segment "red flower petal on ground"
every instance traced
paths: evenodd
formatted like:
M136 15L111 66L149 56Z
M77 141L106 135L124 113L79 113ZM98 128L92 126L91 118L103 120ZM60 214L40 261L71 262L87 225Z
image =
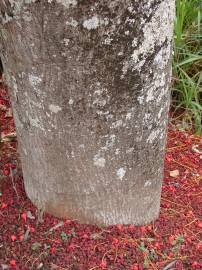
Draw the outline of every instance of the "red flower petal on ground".
M26 225L26 226L29 230L31 233L35 232L35 228L30 226L31 225Z
M166 208L170 208L171 206L171 204L169 203L167 203L165 204Z
M113 238L113 244L117 245L119 242L120 241L116 238Z
M192 216L193 215L193 211L191 210L188 211L188 216Z
M8 176L10 174L10 170L6 169L3 170L3 175L6 176Z
M56 247L51 247L50 251L52 254L56 253Z
M198 250L202 249L202 244L200 243L198 243L195 245L195 249Z
M153 245L158 249L160 249L160 244L158 242Z
M183 142L186 144L191 144L192 143L191 139L188 139Z
M197 226L200 228L202 228L202 222L198 221L200 222L197 222Z
M139 270L139 268L137 264L133 264L135 265L132 265L130 270Z
M146 252L142 251L142 256L145 257L148 255Z
M71 220L66 219L64 223L66 224L66 225L71 223Z
M193 267L196 267L200 264L196 261L194 261L192 264Z
M24 236L22 235L21 234L19 238L21 242L22 241L24 240Z
M173 257L174 255L174 253L173 252L169 252L168 255L169 257Z
M11 235L11 240L14 241L17 239L16 235Z
M152 231L152 225L148 225L147 228L148 231Z
M169 235L169 239L168 239L170 244L172 244L175 238L172 234L170 237Z
M173 160L172 155L168 154L167 154L165 159L167 160L165 161L171 162Z
M141 226L140 229L142 233L144 233L146 229L145 228L144 226Z
M76 246L72 243L69 245L69 249L74 250Z
M6 103L7 102L3 99L0 99L0 103L1 105L5 105Z
M26 213L22 213L21 216L21 217L25 222L27 220L27 216Z
M189 237L187 237L187 240L190 244L192 241L193 240Z
M107 266L107 264L106 260L102 260L100 264L101 269L102 268L106 268Z
M175 187L171 185L170 187L169 187L172 192L175 192L176 190L176 188Z
M4 165L4 168L10 168L15 169L16 167L16 165L11 163L8 163Z
M3 209L7 208L8 205L6 203L2 203L1 208Z
M135 228L136 227L132 224L128 226L129 231L130 230L134 230Z
M117 228L121 231L123 230L123 225L121 224L117 224Z
M13 260L9 260L11 261L9 262L11 266L16 266L16 260L12 259Z

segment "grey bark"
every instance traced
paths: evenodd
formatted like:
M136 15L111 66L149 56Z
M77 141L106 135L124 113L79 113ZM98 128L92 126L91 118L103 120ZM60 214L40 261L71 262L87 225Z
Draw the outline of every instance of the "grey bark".
M33 203L39 208L58 216L77 219L81 222L103 225L122 223L144 224L157 218L159 213L167 119L169 104L169 84L171 73L172 34L175 5L174 0L105 0L101 1L97 0L21 0L13 1L5 0L0 2L1 14L1 54L10 90L21 156L26 193Z

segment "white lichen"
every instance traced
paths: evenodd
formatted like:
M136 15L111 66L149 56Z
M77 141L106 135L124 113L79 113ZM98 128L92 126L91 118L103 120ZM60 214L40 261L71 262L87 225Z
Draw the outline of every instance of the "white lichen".
M96 114L101 115L106 115L106 117L109 113L109 111L104 111L98 110L97 109Z
M136 47L138 42L138 39L136 38L134 38L132 42L132 47Z
M144 187L148 187L151 186L152 182L151 181L147 181L144 183Z
M100 99L98 98L94 100L93 103L94 104L101 106L105 106L107 102L106 101L105 99Z
M68 105L72 105L74 102L75 101L71 98L70 98L68 103L70 104Z
M71 151L71 157L74 158L75 158L75 155L74 151Z
M125 23L129 23L130 25L133 24L134 24L135 20L134 18L127 17Z
M105 158L101 157L99 153L95 155L93 159L94 163L95 166L99 167L104 168L105 166L106 161Z
M37 117L33 118L33 117L29 115L28 117L29 119L30 125L36 128L38 128L42 130L43 132L45 130L41 124L39 119Z
M112 146L113 148L113 144L114 145L116 140L116 136L113 134L112 133L106 141L105 146L104 145L101 149L106 151L107 150L111 148Z
M131 147L125 151L127 152L125 153L129 154L133 152L134 151L134 147Z
M124 53L121 51L116 55L121 56L123 56Z
M85 147L85 145L84 144L80 144L79 147L79 148L84 149Z
M111 128L113 128L124 127L125 125L122 120L118 120L114 122L113 121Z
M127 72L129 68L129 64L131 64L127 61L123 63L122 72L123 73L121 77L121 78L125 78L124 77Z
M94 91L94 94L99 95L101 95L103 93L103 89L98 89Z
M134 7L132 5L128 7L128 11L133 14L134 13L135 13Z
M70 6L74 6L73 7L77 5L77 0L56 0L57 3L62 4L65 8L69 8Z
M99 20L97 16L93 16L92 18L88 19L83 22L83 27L89 30L96 29L99 25Z
M115 155L119 155L120 151L120 149L118 147L115 151Z
M108 37L104 40L104 44L109 45L110 45L113 39L114 38Z
M40 90L39 89L39 86L42 81L41 77L38 76L33 74L30 74L28 75L29 81L31 85L34 89L36 91Z
M126 171L124 168L119 168L116 173L116 174L121 181L125 175Z
M102 21L101 19L101 24L105 25L106 27L109 23L109 20L106 16Z
M137 100L140 105L142 105L144 101L144 96L140 96L136 98L138 99Z
M64 38L63 41L64 41L64 45L67 46L68 46L68 45L70 41L70 39Z
M130 120L132 117L132 113L130 112L126 114L126 120Z
M72 18L71 19L71 20L66 22L66 25L69 25L73 27L77 27L79 23L75 20Z
M162 44L166 39L171 42L173 35L173 31L172 24L175 12L175 5L174 1L162 1L155 13L152 17L151 21L145 24L144 19L142 19L142 24L144 24L143 30L144 36L143 42L142 43L139 47L139 48L133 51L132 58L135 64L136 63L137 63L140 55L144 57L145 56L150 52L150 53L154 52L154 47L155 49L156 44ZM139 62L137 67L141 67L144 63L145 62Z
M51 104L49 106L49 110L54 113L56 114L63 109L57 105Z
M24 21L28 22L32 21L32 18L29 13L24 12L24 14L22 16L24 20Z
M154 98L154 93L155 89L151 84L147 92L146 101L147 102L154 100L155 96Z
M147 127L151 118L151 113L145 113L143 120L143 122L144 122Z

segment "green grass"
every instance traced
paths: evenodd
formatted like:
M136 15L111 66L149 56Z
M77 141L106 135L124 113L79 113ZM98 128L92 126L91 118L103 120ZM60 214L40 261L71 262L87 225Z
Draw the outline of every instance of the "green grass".
M196 133L200 134L202 130L201 116L202 114L202 0L176 0L176 17L174 27L174 46L173 69L172 98L172 103L174 110L174 115L180 115L182 121L185 125L190 127L194 123L194 128Z

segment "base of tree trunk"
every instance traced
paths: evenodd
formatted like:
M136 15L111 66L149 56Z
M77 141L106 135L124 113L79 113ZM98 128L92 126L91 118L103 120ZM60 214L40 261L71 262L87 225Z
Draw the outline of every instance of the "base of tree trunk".
M82 209L84 208L76 208L77 203L70 200L68 204L68 200L55 202L52 201L46 204L42 210L40 203L38 206L36 201L29 195L29 191L26 192L28 196L35 205L40 210L48 213L60 218L66 218L76 220L81 223L88 224L92 224L100 226L106 226L114 224L128 224L143 225L149 223L159 217L160 203L159 199L152 200L154 201L147 205L142 202L143 205L137 204L137 198L127 198L123 201L117 197L113 199L110 197L101 199L105 201L104 205L103 203L104 208L94 209L93 204L91 210L89 207L87 212ZM150 195L154 197L153 194Z
M171 75L171 64L173 25L175 6L175 0L144 0L140 1L128 0L83 1L71 0L65 1L59 0L45 1L0 1L1 19L2 60L10 89L21 158L26 193L33 203L42 211L46 211L57 216L77 219L81 222L105 225L120 223L144 224L155 219L159 213L161 189L163 174L163 164L170 93L169 86Z

